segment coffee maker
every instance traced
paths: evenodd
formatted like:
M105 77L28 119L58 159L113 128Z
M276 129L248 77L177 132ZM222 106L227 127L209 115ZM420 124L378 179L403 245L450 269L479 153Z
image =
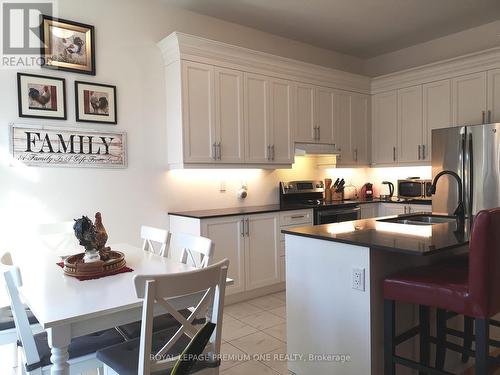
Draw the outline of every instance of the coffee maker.
M365 201L369 201L373 200L374 193L373 190L373 184L371 183L365 183L362 188L361 191L361 196Z

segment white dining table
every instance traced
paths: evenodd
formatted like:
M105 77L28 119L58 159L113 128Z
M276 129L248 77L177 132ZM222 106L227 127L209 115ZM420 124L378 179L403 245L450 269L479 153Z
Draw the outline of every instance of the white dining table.
M142 300L137 298L133 282L134 276L140 274L170 274L188 271L194 268L171 259L163 257L127 244L110 245L113 250L124 252L127 264L133 271L93 280L82 281L64 274L62 269L56 263L62 261L58 255L49 251L32 251L29 255L12 253L14 262L20 268L23 284L20 290L20 294L48 335L48 342L51 349L51 375L69 375L68 354L68 346L73 338L140 320L142 311ZM197 304L199 298L195 295L173 299L169 302L177 309L187 308ZM233 280L228 279L229 286ZM159 309L157 313L165 313Z

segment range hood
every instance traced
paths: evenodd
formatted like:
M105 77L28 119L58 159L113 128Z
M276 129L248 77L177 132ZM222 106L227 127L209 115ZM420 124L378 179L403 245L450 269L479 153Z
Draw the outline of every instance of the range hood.
M295 156L302 156L315 157L317 166L327 168L336 166L336 159L339 152L335 148L334 144L327 144L305 143L295 142Z

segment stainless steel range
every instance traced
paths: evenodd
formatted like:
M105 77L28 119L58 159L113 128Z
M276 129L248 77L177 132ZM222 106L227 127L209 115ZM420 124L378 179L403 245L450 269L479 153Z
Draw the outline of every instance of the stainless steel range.
M283 209L296 209L313 208L314 214L314 225L356 220L360 218L360 209L359 204L355 202L344 201L324 202L324 185L322 181L312 180L305 180L303 181L298 181L280 182L279 190L280 200L280 207Z

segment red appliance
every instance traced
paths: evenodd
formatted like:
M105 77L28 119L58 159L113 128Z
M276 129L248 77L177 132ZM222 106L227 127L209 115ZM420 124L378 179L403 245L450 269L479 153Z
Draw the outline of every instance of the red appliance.
M362 188L361 191L361 196L363 199L364 200L368 201L373 200L374 195L373 184L371 183L365 183Z

